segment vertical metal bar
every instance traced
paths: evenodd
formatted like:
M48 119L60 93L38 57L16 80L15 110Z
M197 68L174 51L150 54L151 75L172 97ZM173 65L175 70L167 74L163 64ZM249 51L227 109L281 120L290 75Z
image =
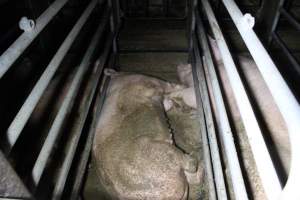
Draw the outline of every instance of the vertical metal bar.
M113 43L113 50L114 54L116 54L118 50L117 45L116 34L118 30L119 26L120 25L116 23L116 17L115 12L116 14L116 8L113 3L114 0L108 0L108 5L112 11L112 13L110 17L110 23L111 31L114 36Z
M59 11L62 7L66 4L67 0L56 0L55 2L51 4L47 10L42 13L40 17L36 20L36 23L34 29L30 31L25 31L0 57L0 79L7 72L12 65L19 57L32 42L45 27L50 21Z
M276 33L273 33L274 42L275 40L279 46L285 54L293 66L294 70L300 75L300 66L296 59L289 50L288 48L281 39Z
M289 21L292 26L293 24L293 27L299 31L300 31L300 23L292 16L283 8L281 8L280 11L283 16L288 20L286 21Z
M52 199L57 200L61 199L64 189L65 185L75 154L85 121L93 98L95 94L96 90L98 84L105 64L110 51L113 38L109 37L105 45L105 49L99 60L99 64L94 67L93 72L93 78L92 76L89 86L88 84L88 89L85 90L84 97L81 102L78 109L79 114L74 123L74 127L70 130L71 136L70 138L66 156L59 173L57 182L55 186Z
M91 60L90 60L99 41L104 30L107 21L106 19L107 17L105 13L103 18L104 18L102 22L97 29L82 60L73 79L70 87L66 95L50 129L47 137L37 159L34 165L32 172L32 176L35 183L37 185L45 168L48 159L51 153L56 140L58 136L60 130L63 125L65 119L68 114L74 103L75 98L77 94L83 79L84 75L87 71Z
M209 3L207 0L201 0L208 18L210 26L215 37L219 48L226 72L228 76L241 116L247 135L256 164L258 172L262 181L266 194L269 199L277 199L279 196L281 190L281 186L276 172L271 158L264 140L263 136L252 108L244 86L238 72L224 37ZM245 21L248 22L248 19L239 18L237 22L234 20L235 22L245 26L242 28L246 29L245 24L241 24ZM235 2L223 1L226 7L231 5ZM233 184L235 192L240 192L240 188L235 184ZM229 13L232 17L233 10L229 9ZM238 199L243 199L247 197L243 196L238 197ZM257 51L257 47L256 45L255 51Z
M288 130L291 146L291 164L288 181L284 188L280 198L289 200L300 199L300 191L298 186L300 185L300 157L298 154L300 151L300 136L299 132L300 128L300 107L299 103L293 94L272 60L267 52L252 29L245 29L245 24L241 23L241 19L243 22L243 15L233 0L223 0L223 2L240 33L242 37L266 83L285 121ZM260 174L262 178L266 193L270 199L278 198L278 191L280 188L280 184L275 179L274 175L270 174ZM261 172L271 173L270 168ZM260 163L257 162L258 167L258 171L260 171L259 166ZM266 164L266 160L262 160L263 163ZM256 152L261 154L263 152Z
M200 77L200 83L202 83L201 96L203 102L205 115L206 116L209 142L210 142L210 147L212 158L212 162L214 169L215 179L217 191L218 198L219 200L223 199L227 199L226 189L225 185L224 176L222 169L221 159L220 157L217 139L216 136L215 128L212 115L212 110L210 105L208 89L206 81L209 79L205 79L204 72L203 68L199 68L198 77ZM203 56L207 59L211 58L209 47L207 41L204 27L201 19L198 12L198 9L196 9L196 29L195 34L197 33L199 41L202 45L202 51L204 55ZM239 166L236 150L232 150L231 155L236 157L235 160L237 161L236 165ZM213 68L214 67L211 59L208 67ZM241 170L239 170L234 173L240 173L241 177ZM208 63L203 63L203 67L206 64ZM228 133L225 135L229 135ZM225 112L225 107L224 110ZM232 142L233 145L233 141Z
M107 89L110 81L110 77L104 77L105 81L104 82L103 89L98 93L100 93L95 102L95 107L93 111L92 121L90 126L89 127L88 135L87 138L81 158L78 165L78 169L77 169L74 183L72 189L70 197L71 200L73 199L77 199L78 196L80 192L80 188L82 187L82 184L84 176L88 162L89 156L91 152L94 135L95 133L98 120L101 113L102 108L106 94Z
M198 42L195 36L194 37L193 42L194 46L196 61L196 69L194 70L197 76L197 78L199 82L200 95L203 106L206 123L209 146L214 175L214 181L216 185L215 188L216 188L217 196L219 200L227 200L227 197L225 184L223 172L220 155L219 152L218 144L216 136L214 123L212 115L212 111L209 98L208 89L205 78L204 73L199 47Z
M16 116L13 121L10 125L7 131L7 135L10 146L11 149L17 140L20 134L28 120L39 100L42 95L50 82L55 73L63 59L78 34L90 15L93 9L97 3L97 0L92 0L79 19L58 50L55 55L50 62L28 97L24 103Z
M199 117L199 122L201 125L201 131L200 129L201 134L202 144L203 154L205 166L205 170L208 187L209 199L211 200L215 200L217 199L216 194L216 190L215 186L213 173L212 168L211 158L210 154L206 128L205 123L205 119L203 107L203 103L201 99L200 94L199 81L197 75L196 68L200 68L198 66L202 64L198 62L196 57L200 55L196 53L198 52L191 52L193 61L192 62L192 71L194 83L196 97L198 109Z
M203 65L205 70L206 77L211 81L212 91L216 105L216 111L217 109L216 118L219 130L219 135L223 142L225 153L227 157L227 161L229 166L229 173L231 174L232 180L231 179L232 184L239 184L235 187L239 187L242 189L235 189L239 192L234 194L235 196L246 197L246 191L241 169L235 145L233 138L232 132L226 110L221 90L215 69L205 31L203 24L198 12L196 13L197 25L197 32L199 36L202 47L203 48L205 64Z

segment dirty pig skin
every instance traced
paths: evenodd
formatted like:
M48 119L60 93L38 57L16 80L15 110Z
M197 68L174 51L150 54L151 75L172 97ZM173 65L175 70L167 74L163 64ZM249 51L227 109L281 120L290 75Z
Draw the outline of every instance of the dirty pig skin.
M187 199L188 193L188 185L186 173L196 173L198 168L196 159L184 153L175 147L164 112L163 101L164 94L172 92L182 88L182 86L168 83L158 79L141 75L119 73L106 70L106 74L111 76L111 80L101 114L97 126L93 146L92 157L97 169L97 173L99 180L104 187L104 191L113 199Z

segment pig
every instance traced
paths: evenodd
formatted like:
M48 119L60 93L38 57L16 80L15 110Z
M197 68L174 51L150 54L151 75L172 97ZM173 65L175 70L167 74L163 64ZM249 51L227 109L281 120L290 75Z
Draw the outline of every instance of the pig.
M196 98L193 78L192 71L192 66L189 64L181 64L177 66L177 75L180 82L186 88L172 92L169 94L165 95L164 105L169 105L165 107L168 118L174 133L174 141L177 147L181 149L185 152L195 157L199 163L198 165L197 174L189 175L188 181L190 190L189 191L189 199L199 199L205 198L206 190L205 186L203 161L201 151L202 153L201 126L197 109Z
M239 54L234 56L238 68L247 86L250 95L253 99L253 102L256 107L255 110L261 116L259 118L264 126L262 130L265 138L268 138L267 143L272 155L277 154L279 157L279 162L281 166L276 166L282 168L283 173L288 173L290 162L290 149L289 138L288 138L286 125L273 98L254 61L250 57ZM213 38L209 37L209 43L212 51L213 57L219 76L224 91L225 99L228 105L229 113L233 121L233 127L238 136L242 152L244 166L245 166L247 175L250 181L250 186L253 193L253 199L266 199L260 181L255 165L250 146L247 141L247 138L242 121L238 107L222 60L221 55L216 42Z
M173 144L172 137L164 111L163 102L163 97L165 93L169 93L175 91L182 87L154 78L142 75L114 72L110 70L106 70L106 75L111 76L111 81L107 91L106 97L96 129L93 145L92 155L92 159L95 164L98 178L103 186L103 191L113 199L186 199L188 195L188 186L187 177L197 172L197 160L191 156L184 153Z
M171 99L174 99L179 98L183 100L186 105L192 108L196 109L197 107L196 97L195 95L193 78L192 73L192 66L189 64L181 64L177 66L177 73L178 79L181 81L179 82L185 86L186 87L179 90L175 91L167 95L164 101L164 103L166 111L167 111L172 108L173 104Z

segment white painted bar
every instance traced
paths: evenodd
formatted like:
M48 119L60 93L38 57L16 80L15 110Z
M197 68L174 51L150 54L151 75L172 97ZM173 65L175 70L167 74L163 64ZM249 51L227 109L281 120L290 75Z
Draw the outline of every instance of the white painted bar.
M214 177L214 181L216 186L217 200L227 200L227 197L225 184L223 170L221 162L220 152L218 146L214 122L213 119L208 90L205 77L204 75L204 71L201 57L200 56L200 51L198 43L195 36L193 38L193 43L195 51L196 57L196 72L199 82L200 96L202 101L205 118L208 138L210 154L211 154L211 160L213 169ZM237 167L239 164L237 162Z
M255 33L252 29L244 29L242 24L240 23L244 16L236 4L233 0L222 0L241 35L245 43L249 50L270 90L271 93L286 123L289 133L291 145L291 164L289 176L286 186L285 186L281 195L281 199L292 200L300 200L300 192L299 188L300 182L300 121L300 107L298 102L267 52ZM277 199L272 197L277 197L278 193L274 188L275 183L269 180L270 187L267 192L270 199Z
M95 33L83 58L72 81L71 85L66 95L50 129L47 137L32 170L32 176L36 185L38 183L44 170L49 157L52 151L54 145L62 126L65 119L71 108L74 103L75 98L81 85L84 76L87 71L90 64L90 60L94 52L104 30L106 24L106 20L105 19L99 26Z
M231 86L233 90L234 94L245 128L254 158L256 163L257 169L263 185L266 194L269 199L278 199L279 195L281 191L281 186L275 169L273 164L262 134L253 110L238 72L224 37L211 7L207 0L201 0L203 6L213 33L218 45ZM238 23L242 29L247 30L249 29L245 25L245 23L252 23L251 19L250 17L250 21L247 15L245 18L240 18ZM257 46L254 50L257 51ZM230 14L233 11L229 11Z
M16 116L13 121L10 125L7 131L7 135L10 146L11 149L16 142L20 134L28 120L34 109L48 85L53 77L64 57L70 48L75 39L83 26L92 12L98 1L99 0L92 0L72 29L50 62L28 97L24 103Z
M36 21L35 23L35 27L31 30L29 31L25 31L1 56L0 59L0 79L7 72L12 65L19 57L32 42L45 27L61 9L66 3L69 0L57 0L49 6L48 9L43 12Z
M235 199L247 199L247 193L241 169L235 144L226 110L221 90L212 58L204 27L197 11L196 19L197 17L197 28L196 30L203 48L204 60L205 61L204 66L206 77L208 77L211 83L213 96L215 101L217 113L216 114L216 121L218 126L218 130L219 136L223 142L225 152L228 164L228 167L234 192Z

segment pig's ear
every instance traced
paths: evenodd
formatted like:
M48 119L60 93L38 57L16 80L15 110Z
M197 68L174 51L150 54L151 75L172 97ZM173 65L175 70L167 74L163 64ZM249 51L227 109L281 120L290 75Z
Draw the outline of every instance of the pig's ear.
M113 69L107 68L104 69L104 74L107 76L114 76L120 74L118 72Z
M220 51L217 44L217 41L210 36L208 36L209 43L211 48L212 52L213 55L212 55L216 62L218 62L222 61L222 59Z

